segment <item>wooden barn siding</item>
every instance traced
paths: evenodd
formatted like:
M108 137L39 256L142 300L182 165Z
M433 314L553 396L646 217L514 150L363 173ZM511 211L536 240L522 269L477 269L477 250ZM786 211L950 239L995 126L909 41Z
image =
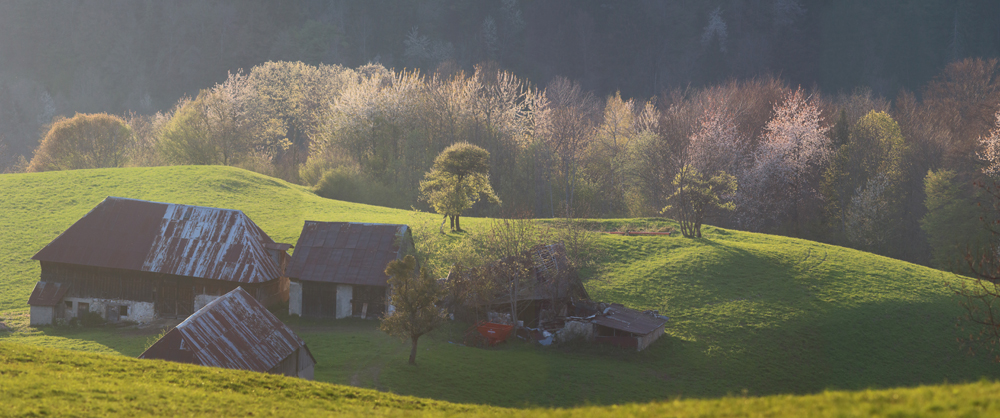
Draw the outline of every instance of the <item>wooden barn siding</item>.
M336 283L305 281L300 281L302 288L302 316L315 317L327 317L332 318L336 317L337 287ZM360 317L365 303L369 304L366 317L379 317L385 313L388 296L387 287L379 286L352 285L352 291L351 310L352 316Z
M41 261L41 281L72 284L66 297L113 299L155 303L157 314L171 316L186 316L193 313L193 296L201 294L221 296L240 286L266 306L287 300L287 279L278 279L260 284L249 284L156 273L48 262Z
M385 314L387 297L387 287L381 286L372 286L354 285L352 295L352 315L359 318L362 314L364 305L366 302L368 306L366 317L379 317Z
M333 283L316 282L308 281L301 281L302 289L302 316L315 317L336 317L336 292L337 284Z
M71 285L67 293L67 297L94 298L131 300L142 302L155 302L156 296L156 288L165 275L156 273L138 272L116 269L55 263L41 261L41 281L66 283Z

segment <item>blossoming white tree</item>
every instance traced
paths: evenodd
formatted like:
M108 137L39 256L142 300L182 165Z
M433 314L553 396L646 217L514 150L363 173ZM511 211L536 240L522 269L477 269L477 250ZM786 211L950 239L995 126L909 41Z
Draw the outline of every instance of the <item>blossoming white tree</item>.
M993 176L1000 175L1000 109L995 114L995 127L990 132L988 136L979 138L979 142L980 148L977 152L977 156L987 164L982 170L985 174Z
M775 107L774 116L767 124L760 144L754 155L754 163L744 174L738 205L745 209L740 221L744 227L753 230L760 230L770 223L791 217L797 228L799 206L802 200L816 194L809 174L817 173L816 167L825 163L831 153L829 139L825 134L828 128L821 125L819 108L804 95L800 88L786 96L785 100Z

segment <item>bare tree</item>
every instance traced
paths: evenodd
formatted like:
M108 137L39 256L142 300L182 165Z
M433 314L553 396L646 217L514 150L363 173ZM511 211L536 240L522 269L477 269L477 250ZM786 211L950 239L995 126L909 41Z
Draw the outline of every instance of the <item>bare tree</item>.
M987 185L977 181L976 186L982 190L989 200L988 204L983 205L984 212L981 218L984 227L990 236L986 250L981 252L969 246L964 257L972 277L957 276L958 282L949 284L950 289L960 298L960 304L966 311L959 325L965 331L968 326L970 332L959 340L970 353L983 352L992 354L994 362L1000 363L1000 248L998 244L1000 217L1000 184Z
M517 324L522 308L519 302L525 297L525 293L533 290L534 280L532 260L527 254L529 249L537 244L537 234L533 220L524 217L516 218L491 219L489 231L482 238L481 246L485 254L491 254L498 259L480 267L481 278L485 283L480 284L481 291L489 291L494 297L498 296L509 306L513 323Z
M550 148L558 158L561 178L565 195L564 202L566 215L572 217L575 192L580 159L593 137L598 106L592 94L582 90L579 84L562 77L557 77L547 86L546 95L550 101L550 112L548 116L548 130L545 134Z

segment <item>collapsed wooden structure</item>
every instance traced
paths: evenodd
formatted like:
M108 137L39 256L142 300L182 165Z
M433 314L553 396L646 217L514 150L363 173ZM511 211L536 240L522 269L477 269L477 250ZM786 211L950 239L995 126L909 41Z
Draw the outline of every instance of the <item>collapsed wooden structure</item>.
M506 257L469 270L453 268L447 279L451 293L448 298L449 308L457 318L469 322L476 322L489 312L497 312L516 317L524 326L535 327L560 315L565 316L572 300L589 298L576 271L567 258L563 243L537 245L518 255ZM512 312L515 304L518 312Z
M562 243L535 246L519 255L503 258L466 271L454 267L446 280L451 290L447 304L456 318L479 325L493 323L508 324L516 318L527 337L545 344L578 339L643 350L663 334L667 318L654 311L638 311L616 304L591 302L575 269L569 261Z

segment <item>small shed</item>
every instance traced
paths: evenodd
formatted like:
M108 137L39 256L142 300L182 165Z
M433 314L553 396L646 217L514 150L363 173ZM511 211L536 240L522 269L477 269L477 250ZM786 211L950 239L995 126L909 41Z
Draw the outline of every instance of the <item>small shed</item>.
M69 284L55 282L51 283L43 282L37 282L28 301L30 308L30 325L32 326L52 324L54 320L65 318L66 310L59 306L69 289Z
M306 221L296 245L288 271L289 284L289 313L309 317L343 318L350 317L376 317L392 309L388 302L389 298L388 277L384 272L388 262L402 258L414 249L410 228L406 225L365 223Z
M594 327L593 333L595 342L614 345L625 348L634 348L638 351L645 349L654 341L664 334L664 330L667 318L659 315L655 312L649 311L644 312L627 308L619 304L612 304L591 320Z
M248 293L238 287L225 295L212 301L178 325L140 355L140 359L157 359L230 369L238 369L312 379L316 362L304 341Z
M287 280L283 272L289 261L288 244L276 243L242 212L237 210L155 202L109 196L31 258L40 262L41 278L28 302L32 307L32 324L50 324L56 320L77 317L86 312L97 312L110 323L122 320L145 322L161 317L183 318L230 290L241 286L266 306L287 300Z

